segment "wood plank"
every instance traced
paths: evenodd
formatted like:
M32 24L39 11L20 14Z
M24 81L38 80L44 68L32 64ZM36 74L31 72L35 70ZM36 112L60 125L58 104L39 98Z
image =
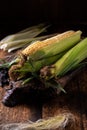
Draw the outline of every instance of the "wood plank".
M29 118L30 114L30 110L27 106L21 105L23 106L18 106L13 108L5 107L1 102L4 92L0 89L0 94L1 92L0 99L0 123L7 123L16 122L20 122L27 121Z
M80 74L82 75L78 77L78 82L79 86L78 84L79 87L78 87L80 95L80 99L81 109L81 119L83 124L82 129L84 128L84 130L87 130L87 99L86 101L87 95L87 68Z
M61 93L59 96L44 104L43 109L43 118L46 118L51 116L55 116L61 113L67 113L65 112L72 113L77 120L76 125L76 127L72 129L75 130L73 129L78 130L86 130L87 128L87 103L86 99L87 95L85 95L85 97L81 99L80 97L83 92L81 88L81 92L80 90L79 92L79 87L80 87L82 87L82 83L83 84L84 92L86 92L87 94L87 82L86 78L87 76L85 72L86 72L87 70L85 71L84 70L82 74L82 71L79 76L79 74L73 78L72 82L69 83L66 87L67 94ZM81 83L79 84L77 83L79 82L81 81ZM78 88L78 84L79 86Z

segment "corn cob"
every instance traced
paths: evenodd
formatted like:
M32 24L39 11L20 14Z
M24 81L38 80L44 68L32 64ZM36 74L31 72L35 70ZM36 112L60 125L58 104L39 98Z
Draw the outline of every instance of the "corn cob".
M38 37L25 39L15 40L7 42L6 43L4 42L5 43L0 46L0 49L6 50L4 51L8 50L8 52L10 52L14 50L16 50L20 48L22 48L28 45L32 44L32 42L46 38L48 37L46 36L42 36Z
M62 56L63 56L64 53L59 54L48 58L46 58L41 60L28 62L29 61L25 62L25 63L21 70L21 71L25 71L26 70L30 72L37 72L37 71L41 69L39 68L45 67L43 66L49 65L55 62ZM25 69L24 70L24 68L25 68Z
M38 35L42 32L46 30L47 27L44 27L44 24L38 24L40 25L33 26L25 29L17 33L10 35L7 36L0 41L0 45L4 44L5 43L12 42L12 41L26 39L36 37Z
M22 51L22 54L32 59L33 60L37 60L48 57L58 54L66 50L67 50L73 46L78 42L80 41L81 33L83 32L79 31L75 32L76 31L67 31L67 32L57 35L48 39L42 41L38 41L30 45Z
M13 65L9 70L9 75L11 80L15 80L25 77L28 73L32 72L30 73L35 73L41 69L41 68L45 66L50 65L56 62L59 58L65 54L65 52L61 53L57 55L51 57L36 61L29 61L31 62L27 61L25 63L25 60L24 62L22 58L22 62L25 64L21 65L21 63L16 65Z
M45 31L46 31L46 30L48 26L46 26L43 24L38 24L40 25L30 27L15 34L14 34L7 36L0 41L0 49L7 50L8 52L12 51L16 49L18 49L24 47L27 43L29 45L32 41L36 41L37 39L40 40L46 37L47 36L41 36L37 37L38 35Z
M46 40L41 41L43 42L39 41L41 42L36 42L32 44L22 51L22 55L23 55L22 60L19 56L19 63L18 61L18 57L17 60L18 64L14 65L10 68L9 73L10 79L11 79L15 80L13 79L16 77L16 80L22 72L24 72L25 67L27 71L27 72L25 70L25 73L29 72L35 72L40 70L42 66L43 68L44 66L52 64L52 63L57 61L66 51L67 50L71 47L75 45L80 39L81 35L81 31L73 32L75 31L69 31L64 33L48 39ZM28 58L26 62L23 58L24 57ZM16 72L18 76L15 76L14 77L14 72L16 75ZM18 74L18 69L20 72L20 74ZM42 51L44 50L44 52L42 55ZM32 65L31 66L31 62L32 60ZM32 56L34 56L33 59L32 58ZM35 54L34 52L35 50ZM43 59L42 57L43 55ZM56 57L56 61L55 59ZM22 61L24 60L24 62ZM15 73L14 71L15 69ZM27 67L26 66L27 64Z
M86 57L87 59L87 38L86 38L80 42L72 48L66 53L65 54L65 55L60 58L56 63L50 66L47 66L41 70L41 76L46 79L48 79L58 76L60 77L65 75L68 71L72 70L79 66L80 62L82 62Z

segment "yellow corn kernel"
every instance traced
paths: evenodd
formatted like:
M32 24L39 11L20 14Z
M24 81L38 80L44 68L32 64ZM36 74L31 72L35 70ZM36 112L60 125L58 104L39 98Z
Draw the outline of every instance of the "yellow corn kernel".
M42 48L52 44L60 41L61 40L69 37L75 33L75 31L68 31L66 32L65 32L61 34L59 34L55 36L42 41L38 41L33 43L33 44L30 45L22 51L22 54L28 56L34 53L38 50L44 49Z

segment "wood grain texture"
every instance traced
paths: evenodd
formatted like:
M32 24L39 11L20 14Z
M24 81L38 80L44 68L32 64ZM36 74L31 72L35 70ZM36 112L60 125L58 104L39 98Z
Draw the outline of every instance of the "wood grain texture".
M21 122L28 121L30 113L30 109L26 106L22 105L23 106L19 106L12 108L5 107L1 102L1 99L0 101L0 123L8 123L17 122ZM5 92L1 92L3 91L0 89L0 93L3 93Z
M81 74L76 75L72 81L72 82L69 83L66 87L67 94L62 93L57 97L54 99L50 101L45 104L44 103L43 110L43 118L46 118L51 116L55 116L61 113L65 113L67 112L72 113L77 121L76 124L75 128L72 129L75 130L87 130L87 99L86 101L87 95L87 69L86 69L80 73Z
M5 107L2 103L2 100L3 96L5 93L4 89L0 88L0 124L3 123L16 122L20 122L27 121L29 119L30 111L29 107L27 106L21 105L23 106L19 106L12 108ZM0 51L0 58L3 58L9 54L6 52Z

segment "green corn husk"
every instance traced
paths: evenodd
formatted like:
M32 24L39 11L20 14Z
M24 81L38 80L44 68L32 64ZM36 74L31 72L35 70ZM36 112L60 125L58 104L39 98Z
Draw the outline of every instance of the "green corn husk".
M3 39L0 41L0 49L7 50L9 51L7 52L13 51L13 50L21 48L27 44L29 44L33 41L40 40L44 38L45 38L45 36L41 37L43 36L36 38L40 33L41 33L45 31L47 30L45 29L49 26L44 26L44 24L39 24L39 25L28 28L19 32L18 33L7 36Z
M0 41L0 45L4 44L5 43L11 42L17 40L27 39L30 38L35 37L41 33L39 32L44 32L42 31L46 29L45 27L44 29L44 24L38 24L40 25L30 27L23 30L17 33L7 36Z
M43 47L42 45L42 48L35 50L33 53L29 54L29 57L33 60L37 60L52 56L60 53L66 50L66 51L71 48L80 41L82 32L80 31L76 31L75 33L71 35L66 37L66 38L61 39L63 40L59 40L52 44L49 44ZM40 43L43 44L46 42L49 42L48 38L47 41L46 41L43 43L44 42ZM66 33L69 31L65 32ZM55 38L54 39L55 41Z
M51 57L36 61L30 61L30 60L25 62L24 65L19 68L20 67L16 68L16 70L13 69L13 71L9 71L11 76L11 72L16 74L16 78L18 79L23 78L29 73L31 73L31 75L38 72L42 67L53 64L54 63L62 56L66 53L64 52L62 53L61 53L57 55ZM13 63L15 63L14 61ZM11 63L10 65L12 65Z
M47 73L45 76L44 73L40 75L43 75L44 78L48 79L58 76L60 77L65 75L68 71L72 70L79 66L79 65L83 60L87 58L87 38L86 38L80 42L71 49L62 57L54 64L51 66L47 67L46 71L47 69ZM48 73L49 71L50 75L48 75Z
M3 43L5 44L1 45L0 49L2 49L6 51L7 50L9 52L11 52L18 49L25 47L30 44L31 44L35 41L43 39L49 37L47 36L39 36L41 37L30 38L26 39L22 39L13 41L9 41L8 43Z
M37 72L38 71L43 67L47 65L49 65L55 62L62 56L64 56L62 55L66 52L62 52L64 53L61 53L57 55L47 58L41 60L35 61L29 61L25 62L25 63L21 69L17 71L21 72L23 71L26 72Z

